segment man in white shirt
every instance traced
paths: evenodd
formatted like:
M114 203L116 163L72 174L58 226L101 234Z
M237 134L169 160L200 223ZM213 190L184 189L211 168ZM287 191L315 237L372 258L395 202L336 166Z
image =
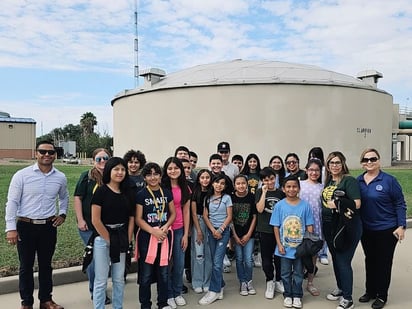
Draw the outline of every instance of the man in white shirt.
M239 174L239 170L237 166L229 161L230 153L230 146L228 142L220 142L217 146L217 150L218 154L220 154L222 158L223 165L222 169L227 176L233 181L235 176Z

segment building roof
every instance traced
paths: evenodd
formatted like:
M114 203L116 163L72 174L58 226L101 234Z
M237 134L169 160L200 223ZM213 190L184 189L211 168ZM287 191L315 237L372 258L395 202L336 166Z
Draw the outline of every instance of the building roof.
M31 123L36 124L36 121L34 119L30 118L23 118L5 117L0 117L0 122L5 123Z
M236 60L206 64L196 66L162 76L158 76L158 81L143 85L138 88L124 91L118 94L116 97L144 92L171 88L192 87L218 85L247 84L304 84L331 85L369 89L375 91L386 92L376 88L362 80L351 76L327 70L317 66L275 61L264 61L244 60L238 59Z

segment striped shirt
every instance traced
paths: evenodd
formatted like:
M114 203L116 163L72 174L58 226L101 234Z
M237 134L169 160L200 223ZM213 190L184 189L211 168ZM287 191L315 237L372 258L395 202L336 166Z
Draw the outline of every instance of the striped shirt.
M10 183L6 206L6 213L5 217L6 223L6 231L16 230L16 217L26 217L32 219L42 219L55 216L58 211L58 215L67 213L69 197L68 198L67 180L64 174L58 170L52 167L51 171L45 174L41 171L36 163L20 170L15 173ZM57 203L59 200L59 206Z

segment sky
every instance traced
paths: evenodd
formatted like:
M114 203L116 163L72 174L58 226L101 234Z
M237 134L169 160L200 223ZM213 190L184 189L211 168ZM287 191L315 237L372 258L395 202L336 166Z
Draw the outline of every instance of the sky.
M394 103L412 110L412 6L410 0L321 0L315 1L297 0L117 0L0 0L0 111L9 113L11 117L32 118L37 122L36 135L40 136L68 124L79 124L81 116L90 111L98 118L97 133L112 135L113 120L111 101L123 89L133 89L144 81L134 77L134 67L137 63L140 70L156 67L171 73L198 65L235 59L280 61L320 66L325 69L353 76L362 70L374 69L384 74L377 86L393 95ZM134 52L136 32L138 39L138 53ZM141 117L136 109L136 121ZM135 20L137 10L137 31Z

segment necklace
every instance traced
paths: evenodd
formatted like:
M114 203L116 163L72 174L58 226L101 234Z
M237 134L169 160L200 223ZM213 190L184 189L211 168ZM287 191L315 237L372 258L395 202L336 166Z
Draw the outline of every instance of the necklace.
M164 214L165 206L165 200L163 191L161 187L159 187L160 192L161 194L162 206L161 210L160 208L156 198L154 195L153 190L152 192L151 188L147 187L147 189L151 196L152 196L155 207L159 221L159 226L161 226L163 214Z

